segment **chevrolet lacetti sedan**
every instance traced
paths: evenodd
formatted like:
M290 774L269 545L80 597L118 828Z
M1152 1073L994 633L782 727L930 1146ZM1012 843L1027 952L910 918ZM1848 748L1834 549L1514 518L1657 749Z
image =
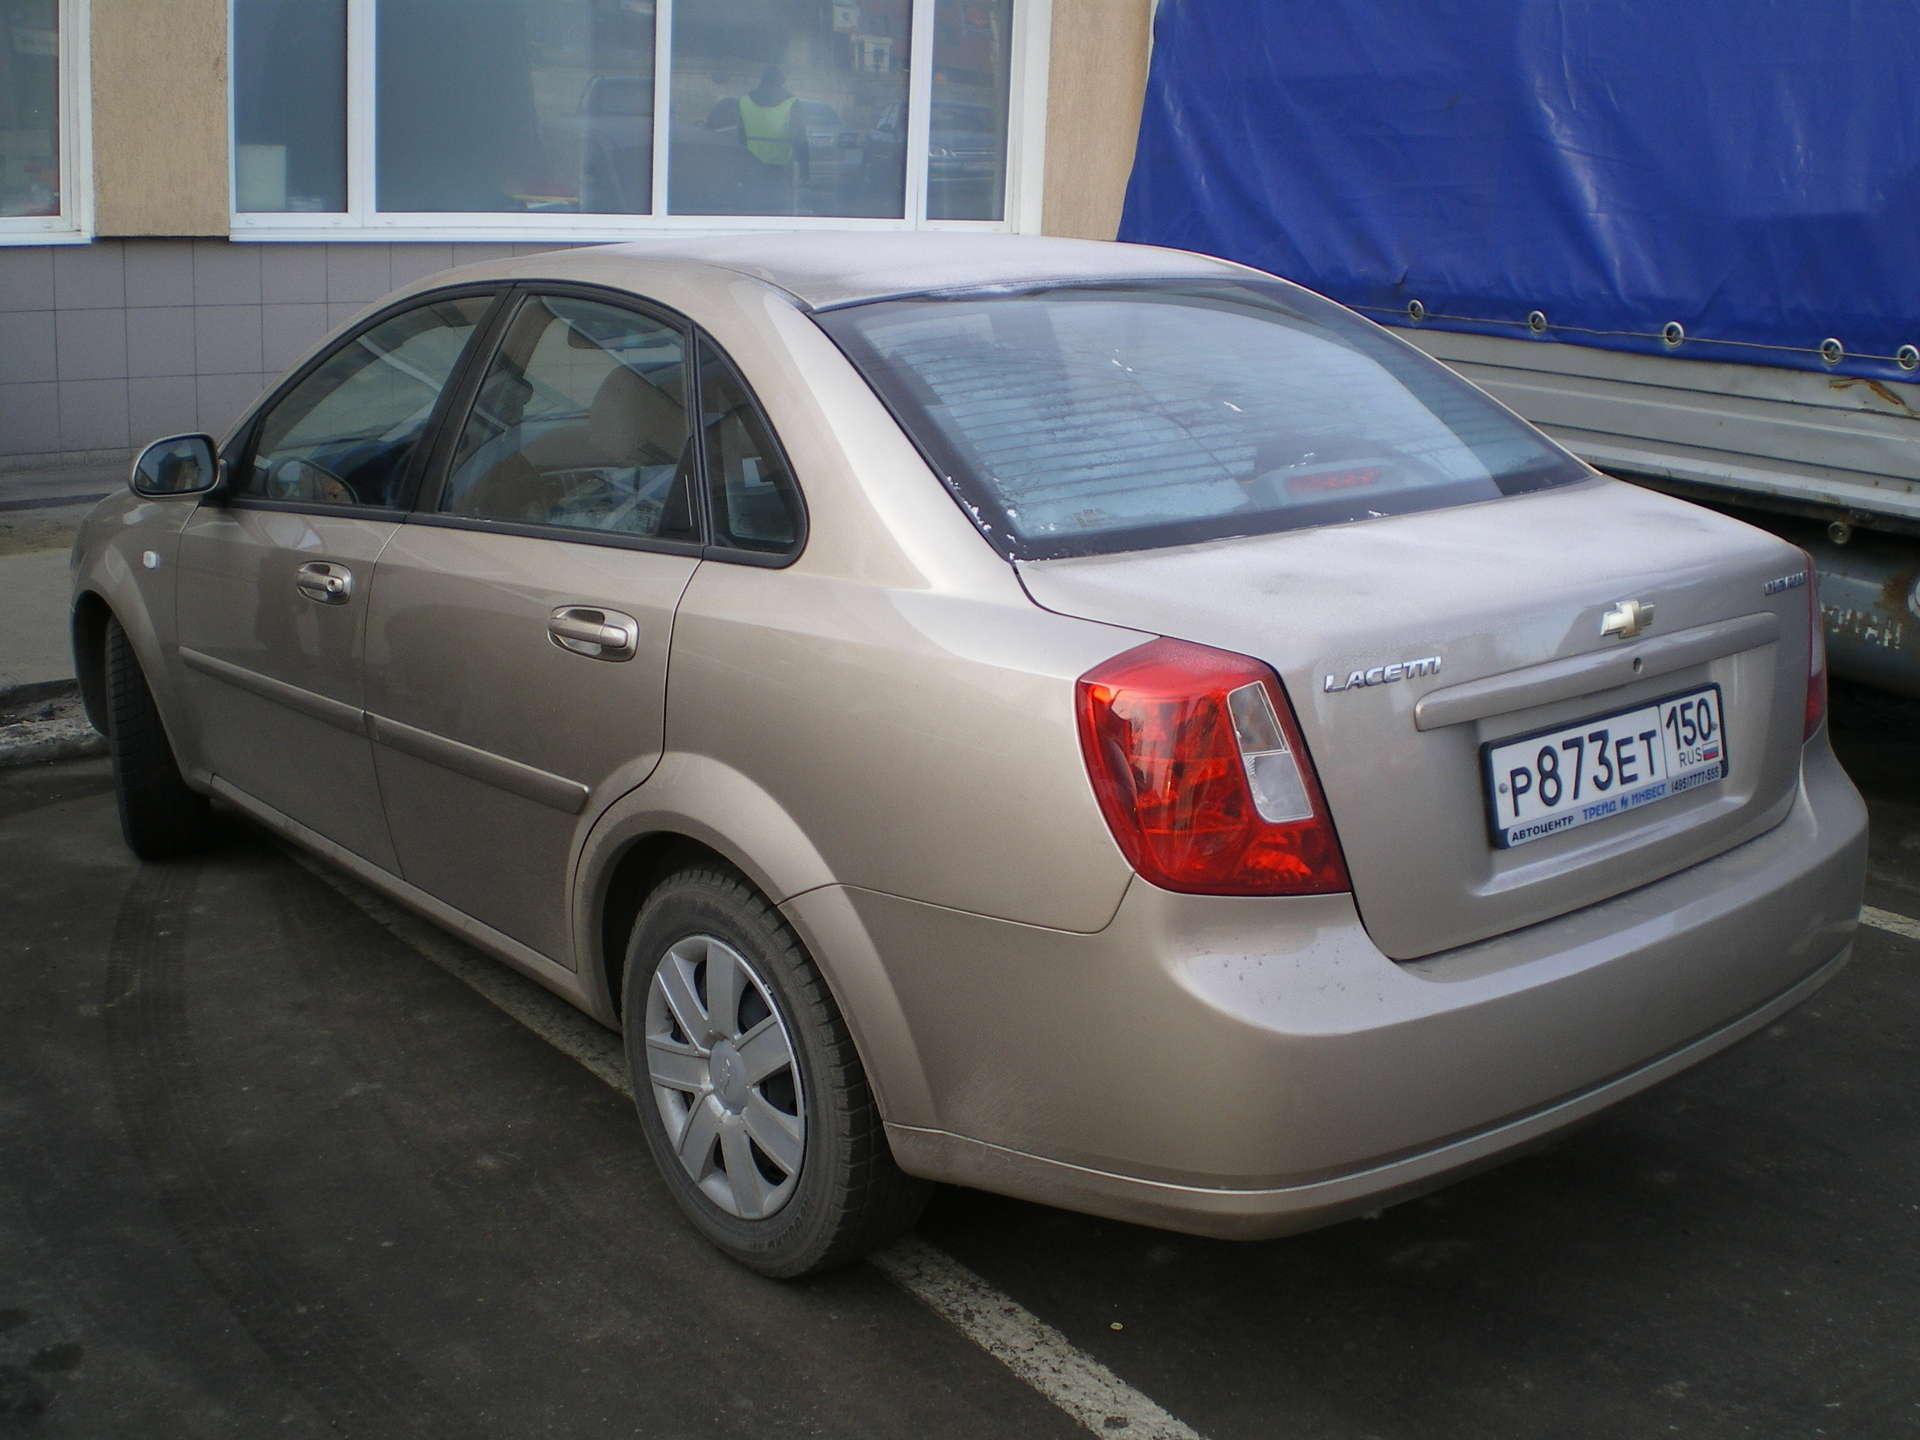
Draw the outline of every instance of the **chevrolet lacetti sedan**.
M930 1180L1208 1235L1271 1237L1410 1195L1573 1124L1757 1030L1829 981L1849 953L1863 881L1864 807L1830 752L1813 580L1804 553L1754 528L1600 476L1450 372L1340 306L1248 268L1155 248L1007 237L834 234L690 240L562 251L466 268L403 291L329 339L217 444L203 435L159 441L86 523L74 552L73 644L90 716L109 735L125 838L148 858L194 847L215 797L462 935L623 1032L644 1134L679 1205L714 1243L764 1273L792 1276L849 1259L910 1225Z

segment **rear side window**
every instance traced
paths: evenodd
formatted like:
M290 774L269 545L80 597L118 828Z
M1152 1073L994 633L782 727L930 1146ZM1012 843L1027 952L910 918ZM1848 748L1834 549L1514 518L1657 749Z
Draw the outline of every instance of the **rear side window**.
M1037 559L1134 549L1368 519L1489 499L1584 478L1579 464L1443 367L1330 302L1285 284L1193 281L923 297L850 306L815 317L864 374L991 541L1016 559Z
M701 342L700 391L708 480L716 544L767 554L791 551L800 538L802 525L800 504L794 480L768 423L733 365L711 345Z
M490 294L437 300L394 315L344 342L261 416L252 453L235 483L235 494L307 504L399 508L408 506L409 463L461 354L492 303Z

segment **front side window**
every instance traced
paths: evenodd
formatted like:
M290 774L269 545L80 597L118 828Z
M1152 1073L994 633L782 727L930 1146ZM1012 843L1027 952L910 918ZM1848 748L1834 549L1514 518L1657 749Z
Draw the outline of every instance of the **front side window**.
M459 439L440 501L441 512L456 517L591 531L637 538L691 541L698 537L690 500L694 453L686 403L686 342L678 329L626 309L572 297L535 295L523 301L487 370Z
M1016 0L547 0L232 0L233 203L235 228L295 234L377 226L384 238L455 238L482 228L556 237L624 232L673 215L857 219L909 226L952 220L1006 222ZM0 12L52 10L59 0L0 0ZM914 50L915 27L932 42Z
M344 342L266 411L257 424L255 443L233 489L236 495L317 505L400 509L409 504L410 463L425 434L438 399L493 299L487 295L469 295L429 302L390 317Z
M1442 366L1330 302L1285 283L1199 281L1044 288L1025 293L908 299L852 306L818 316L989 536L1015 558L1035 559L1131 549L1369 519L1489 499L1585 478L1579 463Z

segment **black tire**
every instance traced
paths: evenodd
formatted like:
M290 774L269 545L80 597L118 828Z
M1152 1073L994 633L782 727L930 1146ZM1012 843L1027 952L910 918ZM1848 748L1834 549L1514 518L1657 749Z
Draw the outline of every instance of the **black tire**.
M794 1278L846 1265L899 1236L916 1222L932 1187L901 1172L893 1159L878 1111L847 1027L821 976L780 914L739 873L720 865L676 871L655 890L636 921L625 959L622 1015L629 1072L643 1129L660 1172L679 1205L706 1238L740 1263L773 1278ZM655 973L673 945L694 936L713 936L736 950L763 982L793 1045L807 1135L793 1190L780 1209L762 1219L743 1219L716 1205L682 1165L668 1134L646 1065L647 1004Z
M126 844L138 856L149 861L170 858L202 849L209 841L212 826L209 802L184 783L150 690L127 635L118 619L108 618L105 640L105 687L109 746L120 825Z

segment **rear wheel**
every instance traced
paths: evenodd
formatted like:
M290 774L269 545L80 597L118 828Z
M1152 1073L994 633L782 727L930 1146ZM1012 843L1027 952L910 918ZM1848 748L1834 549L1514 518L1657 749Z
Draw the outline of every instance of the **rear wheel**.
M633 1091L650 1147L670 1190L694 1224L717 1246L760 1273L783 1278L823 1271L856 1259L912 1226L929 1188L897 1168L844 1020L797 937L771 905L734 871L702 867L673 874L650 898L636 923L626 960L622 1015Z
M210 806L206 798L189 789L182 778L151 693L126 632L117 619L108 618L105 640L105 690L109 745L120 825L127 846L141 858L156 861L204 848L211 830Z

